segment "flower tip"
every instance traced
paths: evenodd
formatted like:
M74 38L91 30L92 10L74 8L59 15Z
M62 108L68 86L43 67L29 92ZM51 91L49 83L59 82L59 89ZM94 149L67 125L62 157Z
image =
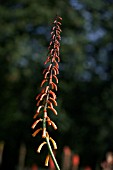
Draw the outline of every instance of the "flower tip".
M48 166L50 155L47 155L46 158L45 162L45 166Z

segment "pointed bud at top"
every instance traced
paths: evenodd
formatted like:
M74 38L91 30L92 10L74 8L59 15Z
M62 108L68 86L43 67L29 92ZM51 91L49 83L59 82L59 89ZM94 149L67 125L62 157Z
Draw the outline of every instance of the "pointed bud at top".
M58 16L59 19L62 20L62 17Z

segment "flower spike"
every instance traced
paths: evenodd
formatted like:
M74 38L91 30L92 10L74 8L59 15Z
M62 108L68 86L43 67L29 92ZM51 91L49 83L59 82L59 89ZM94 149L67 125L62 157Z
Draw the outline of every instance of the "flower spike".
M43 73L43 79L41 83L40 88L42 89L40 93L36 96L37 104L36 103L37 109L37 110L33 118L37 120L35 120L32 126L32 129L34 129L37 127L38 127L32 135L34 138L41 130L42 135L41 135L43 140L44 140L39 146L37 150L38 153L40 153L41 149L46 143L49 150L49 155L48 153L45 162L45 166L48 166L50 155L53 160L54 163L57 170L61 170L60 169L53 153L53 149L57 149L57 145L55 141L54 141L52 137L49 137L48 126L53 126L51 127L55 130L57 129L57 125L51 120L51 117L52 111L56 117L57 113L57 112L54 106L57 106L56 96L56 92L58 89L57 85L58 83L58 79L57 75L59 74L59 68L60 56L59 58L60 52L59 53L60 46L60 42L61 38L60 33L62 32L61 27L60 29L62 19L60 16L56 16L55 21L54 19L53 26L51 32L51 37L48 49L47 58L44 63L45 67L47 67L43 70L42 75ZM39 128L39 124L40 126L42 123L42 127ZM40 115L40 118L36 119L36 118ZM49 113L49 117L48 115ZM51 145L52 143L52 147Z

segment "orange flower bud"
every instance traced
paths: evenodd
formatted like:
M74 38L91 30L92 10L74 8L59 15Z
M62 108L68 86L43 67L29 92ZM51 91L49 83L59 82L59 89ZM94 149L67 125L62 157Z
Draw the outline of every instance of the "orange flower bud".
M54 75L59 74L58 67L59 67L57 62L55 62L56 65L52 67L56 70L56 74Z
M52 54L54 50L55 49L51 49L50 54Z
M55 19L53 23L57 23L57 19Z
M48 166L50 156L49 153L46 157L45 164L45 166Z
M56 131L57 127L56 124L52 121L51 120L51 124Z
M61 21L62 19L63 18L58 16L58 17Z
M48 68L48 70L49 72L52 66L52 64L50 64Z
M45 93L48 93L49 87L50 86L46 86L45 91Z
M39 129L38 129L31 135L34 137L43 129L41 128Z
M53 108L53 104L48 100L47 102L50 106L51 107Z
M39 112L36 112L36 113L33 118L35 119L39 114Z
M51 86L53 90L54 88L57 92L57 85L53 82L51 82Z
M42 100L39 100L36 105L37 106L39 106L41 101Z
M53 101L54 105L57 106L57 103L55 99L50 97L49 99Z
M38 107L37 112L38 113L39 113L41 108L45 106L42 105Z
M50 137L49 139L50 139L53 145L54 149L57 149L57 146L55 141Z
M58 30L56 30L56 34L58 34L59 36L60 32L59 30Z
M48 126L49 125L51 125L51 121L49 117L47 117Z
M46 74L45 73L47 70L47 68L43 70L42 74Z
M48 74L49 74L49 72L48 70L45 74L44 78L46 79Z
M56 27L55 26L51 29L54 30L55 30Z
M55 34L53 34L52 38L54 41L55 37ZM52 53L51 52L51 54L52 54Z
M58 21L57 24L61 25L60 21L59 23Z
M60 59L57 55L54 57L58 59L58 62L60 62Z
M54 76L53 74L54 79L55 77L56 83L58 83L58 79L55 74Z
M39 122L43 120L41 118L37 120L33 123L32 128L33 130Z
M47 83L47 79L44 79L41 84L41 88L43 86L46 81Z
M50 84L52 89L54 89L54 86L52 81Z
M45 96L47 96L47 94L45 93L41 95L40 100L42 101Z
M50 60L50 57L48 55L48 57L44 63L45 66Z
M41 95L41 93L37 95L36 100L38 100Z
M44 145L48 142L44 142L42 143L41 143L37 150L37 151L39 154L43 146Z
M52 69L53 70L55 75L57 74L57 72L55 68L54 69L54 65Z
M54 33L52 30L51 35Z
M53 41L50 41L50 47L52 45Z
M50 89L49 94L51 94L54 99L56 99L56 97L55 93L51 90Z
M55 115L57 115L57 111L53 108L49 106L47 107L51 110L52 110Z

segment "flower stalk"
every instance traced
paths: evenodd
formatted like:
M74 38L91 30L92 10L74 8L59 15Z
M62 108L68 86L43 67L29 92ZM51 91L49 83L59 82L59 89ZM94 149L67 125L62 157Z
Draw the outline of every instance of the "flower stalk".
M34 129L38 126L36 125L42 123L42 127L35 130L35 132L31 135L34 137L41 132L42 132L42 138L45 139L40 145L37 150L37 152L41 153L40 152L43 146L43 145L47 145L49 152L47 155L45 163L46 167L48 165L49 157L51 156L57 170L60 170L59 166L54 155L53 150L57 149L57 147L56 143L52 137L50 137L48 129L48 126L50 126L55 130L57 129L57 125L51 120L50 114L58 115L57 114L57 112L55 108L53 108L57 106L56 95L55 93L57 90L58 79L57 76L59 73L59 64L60 60L59 53L60 44L61 36L60 37L61 30L60 25L61 27L61 22L62 18L58 16L57 15L54 21L51 33L51 38L50 43L48 48L48 52L46 62L45 60L44 65L47 65L45 69L43 71L44 78L41 83L41 93L37 95L36 99L37 101L37 108L36 112L34 116L34 119L36 119L32 126L32 129ZM38 116L40 113L41 118L38 118ZM51 145L52 143L52 147Z

